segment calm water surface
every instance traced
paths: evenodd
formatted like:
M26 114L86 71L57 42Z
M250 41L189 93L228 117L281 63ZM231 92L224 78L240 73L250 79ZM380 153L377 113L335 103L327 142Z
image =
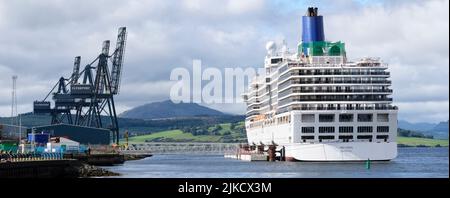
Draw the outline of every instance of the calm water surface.
M396 177L405 178L422 177L431 178L440 177L449 178L449 150L447 146L441 148L399 148L397 158L389 162L372 162L371 169L366 169L365 162L329 163L307 162L249 162L232 159L228 159L221 156L201 155L156 155L152 157L136 161L129 161L121 165L110 167L103 167L123 175L119 177L136 178L237 178L295 178L336 177L340 178L345 177Z

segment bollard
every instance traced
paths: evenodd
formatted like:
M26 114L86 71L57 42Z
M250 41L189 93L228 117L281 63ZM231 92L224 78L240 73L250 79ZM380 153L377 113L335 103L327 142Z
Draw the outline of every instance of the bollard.
M368 169L368 171L371 167L371 162L369 158L366 162L366 169Z
M269 162L270 160L271 162L275 161L276 155L276 146L272 145L270 145L268 151Z
M286 161L285 152L285 147L283 146L280 153L280 157L281 159L279 160L283 161Z

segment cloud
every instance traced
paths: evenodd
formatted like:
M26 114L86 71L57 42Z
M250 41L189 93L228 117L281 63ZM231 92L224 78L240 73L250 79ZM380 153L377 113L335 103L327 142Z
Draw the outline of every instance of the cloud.
M175 83L171 81L155 81L151 82L133 82L125 84L121 87L120 94L116 99L122 101L121 103L131 107L143 104L142 103L142 100L149 100L147 101L156 100L162 100L167 99L167 92L172 86Z
M407 120L411 122L427 122L436 123L436 122L448 120L449 105L448 101L431 101L429 102L398 102L397 104L399 108L399 113L398 117L404 120Z
M354 59L365 56L377 56L389 63L392 76L394 92L394 101L399 104L401 118L414 120L415 105L422 104L429 106L448 105L448 56L449 2L444 0L416 1L357 1L341 0L335 1L225 0L201 0L167 1L155 0L141 1L137 0L123 1L117 0L79 1L53 0L31 1L33 0L13 1L0 0L0 74L0 87L0 116L9 116L11 75L19 74L18 85L19 104L23 111L31 111L32 101L44 97L60 76L69 76L72 69L73 57L82 55L82 64L86 64L95 58L100 51L102 40L111 39L113 47L118 27L126 25L129 33L125 59L121 92L116 99L119 112L144 103L168 98L171 84L169 80L171 69L178 67L191 68L192 59L201 59L204 65L218 68L231 67L262 67L265 53L264 44L269 40L287 40L290 49L295 49L301 34L300 18L308 5L318 6L321 14L325 16L325 30L327 39L332 41L341 40L345 42L349 58ZM423 109L423 119L439 121L448 118L448 108L432 110ZM232 105L216 105L212 107L234 113L243 113L242 104Z

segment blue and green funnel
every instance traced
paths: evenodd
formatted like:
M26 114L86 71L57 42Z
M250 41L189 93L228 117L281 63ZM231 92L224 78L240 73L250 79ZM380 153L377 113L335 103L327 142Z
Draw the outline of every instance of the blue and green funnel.
M340 56L345 54L345 47L344 43L340 42L329 42L325 41L324 27L323 22L323 16L318 16L318 8L309 7L305 16L302 17L302 41L298 49L300 54L306 56L322 56L326 55L331 56Z

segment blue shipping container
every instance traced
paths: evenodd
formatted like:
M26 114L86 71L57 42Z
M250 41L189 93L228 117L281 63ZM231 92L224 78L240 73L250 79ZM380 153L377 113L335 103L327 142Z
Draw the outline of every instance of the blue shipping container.
M29 142L33 142L33 141L38 144L45 144L49 142L49 136L50 138L49 134L45 133L34 134L30 133L28 135L28 140Z

